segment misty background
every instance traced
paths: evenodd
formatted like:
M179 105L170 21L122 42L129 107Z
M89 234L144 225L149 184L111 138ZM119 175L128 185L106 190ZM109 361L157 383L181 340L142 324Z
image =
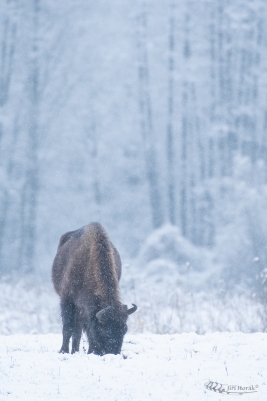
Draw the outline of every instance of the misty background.
M267 170L267 4L265 0L139 0L132 2L121 0L108 1L68 0L0 0L0 274L2 279L38 276L49 282L52 262L61 235L93 221L101 221L121 254L123 262L132 266L132 273L124 268L125 287L138 293L135 277L143 277L154 288L158 284L162 295L165 280L168 290L171 283L197 293L201 290L244 291L251 290L251 296L264 294L267 262Z

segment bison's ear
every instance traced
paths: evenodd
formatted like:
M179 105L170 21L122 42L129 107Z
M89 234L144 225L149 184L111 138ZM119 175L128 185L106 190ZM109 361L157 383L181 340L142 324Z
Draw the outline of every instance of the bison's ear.
M133 307L127 310L127 314L130 315L136 311L137 310L137 306L135 304L131 304L133 305Z
M111 308L111 306L109 306L105 308L96 313L96 316L99 321L99 322L104 323L107 319L109 315Z

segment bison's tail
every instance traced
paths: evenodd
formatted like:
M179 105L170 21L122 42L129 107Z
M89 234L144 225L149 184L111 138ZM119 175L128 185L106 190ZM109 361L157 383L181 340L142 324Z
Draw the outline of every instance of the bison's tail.
M110 303L114 303L119 297L119 289L117 276L116 271L116 267L113 249L108 236L103 226L99 223L91 223L88 228L89 228L90 254L90 261L91 269L93 269L93 274L95 278L97 291L99 294L109 298Z

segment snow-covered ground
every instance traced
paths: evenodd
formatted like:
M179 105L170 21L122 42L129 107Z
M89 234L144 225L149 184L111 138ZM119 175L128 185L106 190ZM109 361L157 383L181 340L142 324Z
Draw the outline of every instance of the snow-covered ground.
M149 400L153 401L214 400L232 400L233 396L216 393L205 388L205 383L212 381L224 384L248 387L253 385L257 392L241 395L243 400L267 400L267 334L257 333L250 334L238 333L217 333L202 335L191 333L170 335L160 335L146 334L126 335L122 355L107 355L103 357L88 355L82 350L88 345L82 342L79 354L74 355L58 354L61 343L61 335L57 334L37 335L38 334L0 336L0 400L40 401L67 400L75 401L82 400L133 401Z

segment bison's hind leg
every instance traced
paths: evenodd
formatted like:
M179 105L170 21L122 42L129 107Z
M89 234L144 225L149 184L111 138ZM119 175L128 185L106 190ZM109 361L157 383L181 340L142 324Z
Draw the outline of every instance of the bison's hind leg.
M61 312L63 327L63 339L62 346L60 350L60 353L69 353L69 343L70 339L73 334L74 330L75 316L75 306L74 304L71 300L67 299L63 301L61 301Z
M82 323L81 321L79 312L77 308L76 307L74 322L74 327L72 337L72 349L71 353L79 352L79 349L82 332Z

